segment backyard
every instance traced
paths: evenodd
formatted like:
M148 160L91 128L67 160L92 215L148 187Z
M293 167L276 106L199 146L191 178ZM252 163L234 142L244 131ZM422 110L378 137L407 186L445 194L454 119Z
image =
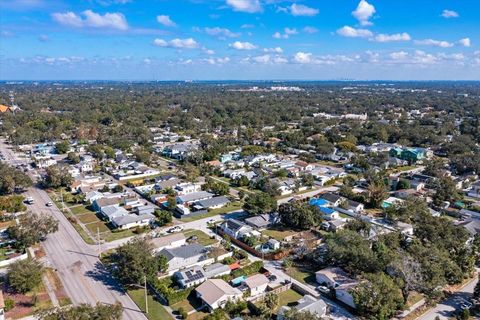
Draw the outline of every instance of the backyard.
M211 210L206 213L193 216L186 216L181 218L180 221L185 222L189 222L198 220L210 217L217 215L225 214L234 211L241 210L243 204L240 202L231 202L224 207L216 209Z
M188 239L189 237L196 236L197 238L197 242L200 244L204 246L209 246L213 244L217 243L217 240L213 239L208 235L202 231L193 229L188 229L183 232L184 236Z

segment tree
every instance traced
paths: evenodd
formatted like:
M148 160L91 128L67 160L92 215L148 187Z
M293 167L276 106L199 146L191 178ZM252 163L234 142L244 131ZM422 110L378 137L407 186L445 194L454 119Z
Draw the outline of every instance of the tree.
M252 194L247 197L243 206L246 211L252 215L255 215L274 211L277 207L277 203L276 199L267 194L263 192Z
M44 239L48 234L56 232L58 229L58 221L51 216L45 214L30 213L22 215L18 224L15 225L8 228L7 231L11 237L17 241L16 244L18 247L25 248L29 247L38 242Z
M70 143L67 141L65 140L60 142L55 145L56 150L59 154L63 154L67 153L70 148Z
M123 309L122 305L118 302L114 304L103 304L99 302L94 306L87 304L81 304L77 306L66 307L39 311L35 316L40 320L88 320L92 319L103 320L120 320L122 317Z
M366 274L365 277L366 281L362 282L353 290L352 295L356 306L360 314L371 319L385 320L389 319L394 315L396 311L403 307L403 298L400 290L393 280L382 272L378 273L372 274Z
M243 175L239 177L235 180L235 184L239 187L241 187L248 186L250 182L248 178L245 176Z
M78 164L80 161L80 155L79 157L78 153L73 152L69 152L67 156L67 160L71 161L69 162L73 164Z
M444 174L445 166L445 161L440 158L431 158L433 159L427 161L425 167L424 171L423 173L430 176L436 177L440 177Z
M396 188L397 190L410 189L411 185L409 180L404 179L400 179L397 184Z
M372 182L368 187L368 195L369 199L368 200L371 207L376 208L380 207L383 201L387 198L388 194L386 187L383 183L384 182Z
M456 186L454 181L449 177L441 177L434 183L434 187L435 193L432 198L434 204L438 206L442 206L442 202L447 201L451 203L461 199L461 195L459 194Z
M46 186L51 188L68 187L73 183L73 179L66 166L53 165L46 169L46 174L44 182Z
M174 195L169 194L167 197L167 206L170 210L174 210L176 208L177 204L176 196Z
M113 259L116 263L117 268L115 271L116 276L125 284L143 284L145 275L148 279L152 279L160 268L159 263L159 259L153 255L153 249L151 244L144 238L137 237L118 248L117 252L113 257Z
M14 192L18 188L22 189L27 188L32 185L32 181L29 176L22 171L10 166L3 162L0 162L0 195L10 194Z
M42 277L43 269L42 264L32 258L28 258L24 260L19 260L14 262L9 266L8 271L8 282L17 292L24 293L31 291L39 286L42 282Z
M163 210L156 210L155 209L154 214L157 218L157 224L160 226L164 226L172 222L172 215L169 211Z
M308 187L312 187L314 184L314 178L312 174L308 173L309 174L301 174L300 177L302 184Z
M268 292L264 298L264 302L267 306L269 309L274 310L279 306L279 296Z
M243 300L240 300L236 302L234 302L230 300L229 299L225 305L224 309L228 314L229 316L233 318L240 315L244 309L245 310L247 307L247 302Z
M321 214L318 208L307 203L301 202L292 202L290 203L284 203L280 205L278 210L280 218L283 224L293 228L305 230L314 227L318 225L321 220Z
M163 255L159 255L161 256L158 256L158 271L164 273L168 270L168 262L167 258Z

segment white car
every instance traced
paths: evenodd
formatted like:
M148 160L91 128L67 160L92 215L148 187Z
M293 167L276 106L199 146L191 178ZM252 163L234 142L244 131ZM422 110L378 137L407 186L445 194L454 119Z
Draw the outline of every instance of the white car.
M176 226L171 228L166 232L172 233L179 232L183 230L185 228L182 226Z

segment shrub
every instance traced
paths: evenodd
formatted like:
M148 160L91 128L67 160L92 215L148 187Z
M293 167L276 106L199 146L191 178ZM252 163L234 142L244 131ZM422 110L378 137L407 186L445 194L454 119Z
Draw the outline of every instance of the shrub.
M12 298L8 297L7 297L4 302L5 304L5 311L7 312L11 310L15 307L15 302Z
M178 312L182 318L183 319L187 319L188 315L188 313L183 309L185 308L181 307L177 310Z

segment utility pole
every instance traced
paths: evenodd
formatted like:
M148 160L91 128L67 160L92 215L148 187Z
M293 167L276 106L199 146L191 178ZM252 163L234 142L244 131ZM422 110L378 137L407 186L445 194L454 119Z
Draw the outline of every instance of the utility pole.
M146 314L148 314L148 301L147 288L146 275L144 275L144 283L145 299L145 306Z
M99 227L97 227L97 236L98 252L98 253L99 258L101 254L101 245L99 233Z

